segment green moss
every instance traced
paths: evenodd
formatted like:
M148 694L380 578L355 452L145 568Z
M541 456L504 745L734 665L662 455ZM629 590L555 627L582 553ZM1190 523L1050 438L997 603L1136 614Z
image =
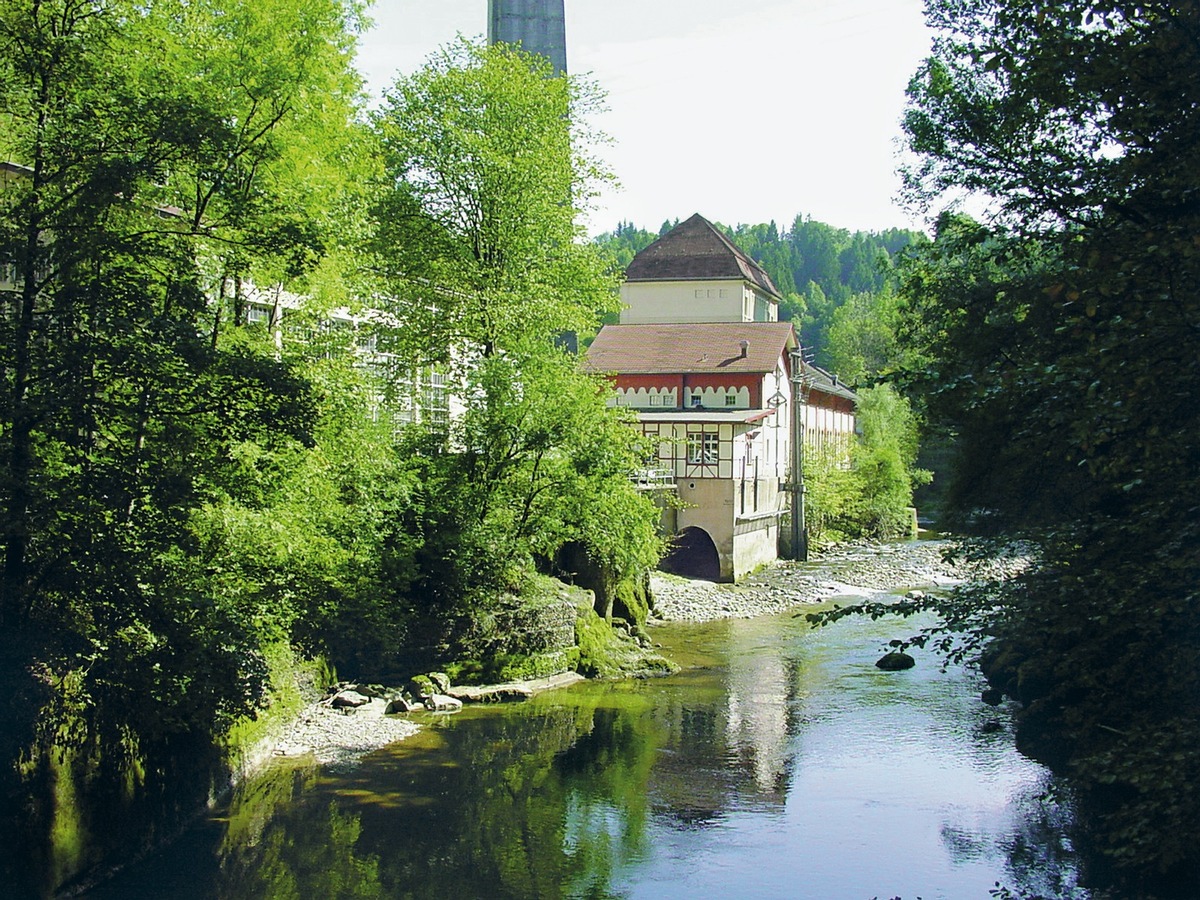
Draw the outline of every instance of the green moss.
M650 606L650 593L648 585L644 579L625 579L617 585L614 594L613 615L626 620L638 630L645 626L649 616Z
M239 765L248 753L282 724L296 716L337 674L325 659L305 660L298 658L293 648L286 641L264 647L263 654L268 666L270 688L266 705L256 716L239 720L226 734L225 745L232 764Z
M575 626L578 657L577 672L588 677L602 677L614 674L617 669L613 658L616 651L617 638L610 625L603 620L591 607L579 611Z
M86 824L83 806L79 801L74 773L77 754L72 750L59 753L51 751L48 759L53 783L53 815L49 836L50 876L52 884L57 888L89 865L88 850L92 843Z
M408 682L407 689L415 698L422 699L430 697L437 693L436 688L433 682L428 676L421 674L412 677Z
M590 678L606 678L665 674L678 670L675 665L660 655L646 652L638 642L622 632L615 629L588 606L580 609L576 622L576 631L578 660L574 670Z
M445 670L453 685L476 685L485 683L483 678L486 668L479 659L461 659L446 664Z

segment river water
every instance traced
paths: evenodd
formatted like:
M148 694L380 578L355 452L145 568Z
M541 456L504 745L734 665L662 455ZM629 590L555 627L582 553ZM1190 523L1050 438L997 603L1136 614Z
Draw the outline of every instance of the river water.
M372 754L353 770L281 767L241 790L230 806L169 848L88 895L95 898L599 898L986 898L997 883L1019 896L1087 898L1075 884L1076 864L1065 830L1071 817L1060 787L1043 768L1016 753L1007 714L979 702L979 678L958 668L942 673L933 655L914 650L915 669L887 674L873 667L888 639L911 634L916 622L846 620L817 631L787 615L655 628L653 636L683 669L669 678L579 685L520 703L428 718L421 734Z

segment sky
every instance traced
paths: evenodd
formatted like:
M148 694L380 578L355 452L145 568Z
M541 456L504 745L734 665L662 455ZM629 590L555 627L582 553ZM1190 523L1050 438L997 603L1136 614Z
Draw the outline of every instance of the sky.
M783 231L800 215L853 231L925 226L922 218L896 203L904 87L931 46L919 0L565 0L568 71L591 77L607 95L608 110L592 121L614 141L601 152L621 184L602 194L586 225L592 234L610 230L622 221L656 232L665 220L686 219L694 213L727 225L776 222ZM375 97L400 74L414 73L434 51L461 35L482 38L487 28L487 0L376 0L371 15L376 25L360 39L359 67Z

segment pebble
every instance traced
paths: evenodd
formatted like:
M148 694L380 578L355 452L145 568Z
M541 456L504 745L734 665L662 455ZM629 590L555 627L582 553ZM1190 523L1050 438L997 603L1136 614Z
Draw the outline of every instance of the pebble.
M942 554L953 546L950 541L914 541L894 544L850 544L827 548L808 563L781 561L764 567L738 584L723 584L656 573L650 575L657 618L670 621L701 622L725 618L744 618L779 613L796 606L823 602L837 596L903 593L912 589L951 586L971 578L1009 576L1028 564L1020 555L976 567L945 562ZM270 747L275 757L311 757L318 763L333 770L345 771L354 768L366 754L419 732L421 726L403 717L384 715L385 702L377 698L354 710L331 709L328 699L308 706Z
M285 733L274 743L273 754L278 757L298 757L311 756L317 763L335 770L345 770L355 767L363 756L386 745L408 738L420 730L420 725L403 718L382 715L386 703L376 698L364 707L347 711L333 709L324 701L310 705L291 723Z
M901 594L914 589L947 588L971 579L986 577L1008 577L1025 568L1029 559L1019 554L982 564L950 563L942 557L956 545L948 540L928 541L923 540L882 544L858 543L838 545L821 551L809 562L777 561L758 570L738 584L723 584L654 572L651 576L651 586L655 601L655 615L665 621L702 622L725 618L745 618L780 613L796 606L821 603L839 596L873 596L881 594Z

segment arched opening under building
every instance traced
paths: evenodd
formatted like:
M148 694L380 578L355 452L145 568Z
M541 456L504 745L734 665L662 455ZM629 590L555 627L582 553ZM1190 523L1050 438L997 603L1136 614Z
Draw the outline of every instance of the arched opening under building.
M665 572L682 576L717 581L721 579L721 568L719 554L713 540L704 529L695 526L685 528L671 539L671 548L659 565L659 569Z

